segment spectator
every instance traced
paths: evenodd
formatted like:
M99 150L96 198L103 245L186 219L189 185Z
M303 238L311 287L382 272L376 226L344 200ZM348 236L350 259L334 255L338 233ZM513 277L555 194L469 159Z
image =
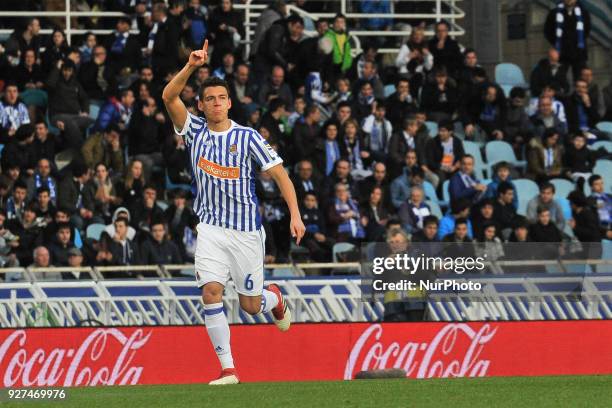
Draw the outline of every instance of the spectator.
M435 82L426 84L423 88L421 99L421 108L427 111L430 120L435 121L451 120L458 106L458 96L456 88L449 83L447 71L445 67L438 67L435 71Z
M117 124L110 124L104 131L95 133L89 137L82 147L81 152L85 163L88 168L93 169L98 163L102 163L109 169L118 174L122 173L124 169L124 157L120 142L120 130Z
M286 3L285 0L274 0L267 8L263 10L257 21L257 25L255 29L254 37L251 49L251 53L250 57L255 57L257 54L261 43L264 39L264 37L270 27L277 21L282 20L287 13Z
M451 203L462 198L467 198L474 204L484 197L487 189L487 187L474 177L473 171L474 167L474 156L467 154L462 157L461 161L460 170L450 178L449 190Z
M19 101L19 91L16 82L8 82L5 87L4 96L0 104L0 143L5 144L9 142L15 135L18 129L23 125L29 124L30 120L28 110L25 104Z
M612 239L612 196L604 191L604 179L599 175L596 174L591 176L588 180L591 190L591 194L588 199L591 206L597 210L601 228L606 231L606 239Z
M364 82L368 82L372 85L373 91L375 98L380 99L384 98L384 86L379 76L378 75L376 62L367 60L363 64L363 68L361 71L361 76L356 80L355 80L352 93L357 93L361 87Z
M52 69L47 81L47 87L49 91L49 113L50 121L61 130L63 130L63 136L65 140L65 144L74 148L80 148L83 142L83 136L85 131L94 121L88 116L89 106L89 99L85 91L77 79L75 73L75 66L73 62L69 60L64 61L60 60Z
M32 261L32 248L36 247L42 244L42 228L46 226L44 219L36 217L36 208L34 203L31 203L24 208L22 219L14 218L6 222L6 227L16 238L12 247L12 251L16 256L21 265L29 265Z
M586 145L587 141L586 137L583 133L579 133L574 136L571 144L567 146L567 149L564 155L564 168L566 172L566 176L574 181L578 181L579 178L584 178L586 181L591 175L596 162L596 152L588 149Z
M154 74L161 78L173 70L179 65L178 56L178 46L180 33L179 28L168 19L168 10L164 4L158 3L153 6L152 17L153 25L148 34L148 39L144 53L146 57L150 58L152 65L156 72Z
M353 94L353 97L351 109L353 118L358 121L362 121L368 116L374 112L376 103L375 98L373 94L373 87L369 82L365 81L361 82L361 86L358 93Z
M128 208L131 208L135 203L143 194L143 189L147 182L144 176L142 162L138 160L132 160L127 167L127 171L124 177L118 180L116 187L117 195L122 198L123 205Z
M83 63L87 63L91 61L93 57L94 49L97 44L97 40L96 35L90 32L85 34L85 37L82 45L78 48L79 56L79 61Z
M580 79L587 83L587 92L589 96L590 101L594 107L595 112L600 113L599 85L594 82L593 70L586 66L581 69L580 74Z
M575 134L581 132L589 132L594 129L596 124L599 120L599 116L596 105L589 95L587 82L580 79L575 82L575 91L569 98L566 105L568 128L570 134ZM597 136L593 135L593 142L596 137Z
M171 240L167 236L166 226L161 218L152 222L151 229L151 238L145 241L142 245L140 251L140 262L146 265L164 265L179 264L183 263L178 246Z
M362 129L365 135L365 145L370 153L371 160L376 161L386 161L387 157L388 147L391 138L393 134L393 128L390 122L385 118L386 112L386 108L382 100L377 101L375 109L373 113L365 118L362 124Z
M39 188L44 187L48 189L50 197L52 203L55 204L57 197L57 181L51 174L51 162L47 159L39 159L35 173L27 179L27 187L28 191L27 196L27 202L31 201L34 197Z
M232 51L225 51L222 58L222 63L218 68L213 71L212 75L221 79L225 80L229 80L234 74L235 62L235 58Z
M201 0L193 0L189 2L188 6L185 10L184 16L186 20L187 29L188 33L189 47L193 49L197 49L202 46L202 39L206 38L208 33L207 17L208 11L206 6L201 4Z
M22 220L26 205L27 193L27 186L22 180L17 180L12 187L12 196L7 199L5 208L6 212L6 219L10 221L14 219Z
M350 197L349 191L346 185L342 183L338 183L334 186L335 196L328 209L328 220L335 233L335 237L338 242L348 242L357 243L365 238L365 231L363 227L359 209L357 202Z
M549 208L542 206L538 206L536 211L537 213L537 220L529 228L529 236L534 242L545 243L560 243L562 240L562 236L561 231L555 223L551 221L551 214ZM558 251L548 244L540 248L540 257L543 259L549 259L555 257Z
M307 193L312 193L318 196L321 191L321 184L319 178L314 176L312 162L308 160L302 160L297 163L297 173L293 178L293 182L299 202L303 201Z
M139 109L135 109L129 130L129 150L130 156L142 163L145 179L150 180L154 166L162 166L164 163L161 147L163 142L163 134L166 124L166 119L165 114L158 110L157 104L154 98L149 98L145 104Z
M79 163L75 163L72 167L72 172L64 177L60 182L58 188L58 193L57 204L59 208L71 209L70 223L78 229L83 230L90 223L95 222L93 210L94 208L94 199L85 187L90 178L90 171L85 164Z
M58 62L67 58L69 49L64 33L60 29L55 29L52 34L50 40L45 48L45 50L41 57L42 65L43 72L49 72L56 66Z
M114 221L115 233L111 238L107 240L105 244L96 255L96 262L100 265L130 266L140 264L140 253L138 245L127 238L128 224L127 219L119 217ZM142 277L141 273L130 271L122 271L112 273L112 277Z
M482 240L483 235L487 226L492 225L496 227L496 234L501 234L501 227L497 224L494 212L495 206L495 200L491 199L485 199L477 204L472 212L471 217L474 235L472 236L476 240Z
M513 201L511 202L512 206L516 209L518 208L518 196L517 192L516 187L512 181L511 172L511 166L508 162L502 161L494 166L495 172L492 178L492 181L488 184L486 193L485 198L497 199L499 186L504 182L509 183L513 190Z
M37 160L44 159L48 159L55 169L55 159L56 147L55 136L51 134L45 121L41 120L35 124L35 138L33 145L34 156Z
M446 236L454 231L456 220L461 219L465 219L468 217L470 210L470 203L468 199L460 199L451 204L451 211L440 220L438 231L438 239L442 240ZM469 237L473 237L472 226L470 220L467 218L467 228Z
M518 215L515 219L513 226L513 230L508 240L509 243L520 243L533 242L529 234L529 224L525 217ZM511 245L507 248L512 250L512 252L516 253L516 256L510 256L510 253L507 253L509 259L514 260L521 259L525 259L525 255L524 252L519 252L522 247L521 245Z
M478 79L482 74L482 68L478 63L478 57L476 51L472 48L468 48L463 53L463 65L459 70L457 76L457 87L460 95L466 95L474 86L478 85L479 81Z
M33 255L34 261L32 265L29 265L30 268L50 268L58 266L51 263L51 256L48 249L42 246L34 248ZM55 272L36 272L37 277L36 278L37 280L46 281L57 281L62 279L61 273Z
M303 38L304 24L303 18L293 13L285 19L274 22L266 32L263 40L258 46L258 51L255 57L254 66L255 76L262 79L267 78L273 67L277 66L282 68L286 72L290 73L295 67L297 60L298 45Z
M454 126L451 121L444 121L439 124L438 129L438 135L429 142L427 146L426 161L427 169L435 173L439 179L438 187L447 179L449 179L453 173L459 169L461 160L464 155L464 149L461 140L453 136Z
M405 119L417 111L416 101L410 93L410 83L407 78L400 77L397 81L395 87L395 92L392 94L385 100L386 114L387 119L391 122L392 128L398 129L402 126Z
M428 204L425 203L425 195L423 189L419 186L414 186L410 191L410 199L405 201L399 208L398 215L404 229L411 234L423 229L423 225L425 218L431 215L431 210Z
M164 212L164 218L167 222L168 226L168 233L173 241L178 244L182 240L185 227L189 225L190 220L194 214L192 208L187 205L187 198L188 194L185 190L177 189L171 192L172 203Z
M507 232L513 228L515 221L517 217L516 208L514 204L517 195L515 191L515 187L508 181L499 183L496 193L496 200L494 207L493 215L496 223L499 227L501 233Z
M96 131L104 131L112 124L117 125L122 132L128 129L133 111L133 107L135 100L132 90L128 89L123 89L119 95L119 99L111 97L105 105L101 108L93 130Z
M258 92L257 103L262 106L267 106L272 98L278 98L283 100L291 107L293 100L292 92L289 86L285 81L285 70L280 66L274 66L271 71L271 75L267 78L270 78L260 87Z
M458 42L449 37L450 25L445 21L443 20L436 23L435 29L436 35L428 42L428 48L434 59L435 68L445 67L447 72L451 77L455 77L461 65L462 57Z
M546 97L551 98L552 102L552 112L559 120L564 126L567 126L566 108L561 100L557 96L558 89L553 85L548 84L543 86L541 93L533 96L530 100L527 110L528 115L532 116L538 113L540 101L541 98ZM567 96L566 94L564 98Z
M230 115L237 123L245 123L247 120L247 105L253 104L255 99L255 87L249 78L250 72L249 65L241 63L236 66L235 73L229 81L230 90L229 94L232 101L232 106L230 110Z
M538 182L544 181L561 176L563 171L563 162L562 147L558 144L559 134L553 129L548 129L545 132L541 143L539 138L534 138L530 141L529 148L527 155L527 171L526 176Z
M558 50L554 48L550 48L547 57L540 60L532 72L530 80L530 89L532 95L540 95L545 85L549 85L559 90L560 95L567 95L570 87L567 78L568 67L560 62L560 55Z
M606 87L602 89L603 99L605 107L605 111L604 115L602 119L606 121L612 121L612 79L609 84Z
M104 163L98 163L95 167L94 177L89 181L85 188L88 189L87 196L94 196L94 215L106 220L111 219L111 212L115 207L121 203L121 198L117 196L114 186L110 179L108 169Z
M23 171L24 175L32 175L36 166L36 158L33 144L35 131L35 126L28 124L20 127L16 133L6 145L2 152L2 156L0 160L1 167L5 172L13 165L17 165Z
M312 160L315 158L317 143L321 129L319 125L321 117L321 112L317 105L311 105L306 108L304 118L296 121L295 125L292 131L292 137L294 146L294 150L291 155L296 158L300 158L306 160Z
M129 226L130 221L131 217L130 213L128 209L124 207L117 207L114 212L110 224L107 224L104 230L103 234L105 234L110 238L114 237L116 233L115 228L115 221L119 218L125 218L128 222L128 226L126 234L127 238L132 241L136 236L136 231L133 227Z
M597 212L590 207L586 198L581 191L572 191L568 197L572 210L572 218L568 220L568 225L573 231L575 237L581 242L588 243L601 242L602 236L602 231L600 226ZM590 258L601 258L601 252L596 256L592 256L590 248L583 248L583 253Z
M66 223L62 223L57 226L57 230L54 238L49 247L49 251L51 255L51 259L54 266L68 266L68 251L74 247L72 241L72 232L70 224Z
M405 157L404 166L402 170L402 174L395 178L391 184L390 188L391 196L391 201L394 207L397 209L410 197L410 190L415 184L415 175L422 176L423 172L419 169L415 150L410 149L406 152Z
M172 183L179 184L190 184L192 179L191 172L188 168L189 164L188 162L186 148L184 140L182 136L173 133L167 140L163 150L164 166L168 177Z
M532 129L532 135L538 138L542 138L548 129L549 130L556 134L564 136L567 132L567 125L560 120L553 110L553 100L551 97L543 96L539 98L538 107L538 112L532 116L530 118Z
M495 224L485 223L483 226L482 231L476 240L474 240L475 244L475 252L476 256L482 257L490 262L495 262L504 258L505 254L501 239L498 236L497 226ZM495 263L488 265L486 271L495 274L503 274L503 271L499 265Z
M323 126L322 133L323 137L321 141L317 142L316 149L317 149L316 164L317 169L322 170L324 176L329 176L333 171L337 161L342 157L343 152L341 152L338 140L338 127L336 123L332 121L328 121Z
M101 44L94 47L92 60L81 65L78 76L79 83L82 84L89 98L93 103L101 105L111 92L114 86L114 79L112 70L108 65L106 61L106 49Z
M525 109L526 97L526 93L524 89L519 87L514 87L510 92L510 94L506 117L506 126L504 130L506 140L512 144L514 150L518 157L522 157L522 153L523 147L530 134L531 128L530 129L531 123Z
M19 164L12 163L8 163L7 169L0 177L0 197L1 203L0 208L6 208L7 193L8 194L13 191L13 187L16 182L21 179L20 174L20 168Z
M274 242L274 245L277 250L277 258L281 260L285 260L289 252L289 223L287 222L288 212L284 206L282 194L279 188L268 172L261 172L256 182L256 190L257 196L261 198L261 203L263 216L269 225L271 233L271 238Z
M23 59L28 49L35 51L35 58L39 57L39 51L41 47L40 26L40 22L38 18L27 18L25 22L25 28L22 30L15 30L10 36L6 43L5 48L7 54L20 55Z
M219 57L228 53L232 53L236 51L244 34L245 25L242 17L242 13L233 9L233 0L220 0L220 6L213 10L209 17L209 37L215 50L211 62L212 66L218 66L220 61ZM198 49L202 44L197 44Z
M465 218L457 218L455 221L453 231L442 238L442 242L451 243L467 243L471 242L471 235L469 231L469 221ZM451 253L455 254L454 247L447 247L447 250L450 249L449 254ZM464 250L466 248L460 247ZM465 254L465 251L462 252Z
M78 280L91 279L89 272L79 271L78 269L83 267L84 256L80 249L76 248L72 248L68 250L68 266L72 269L68 272L62 272L61 275L63 280Z
M105 43L105 47L108 51L108 66L113 75L119 74L122 70L129 69L131 73L136 73L138 67L142 61L140 45L138 38L130 33L131 20L127 17L120 17L117 21L116 26L116 30L108 36Z
M429 215L423 218L423 228L416 231L412 236L412 242L430 243L439 242L438 236L438 226L439 222L436 216L432 215Z
M424 83L428 72L433 68L434 63L434 59L433 55L428 48L423 28L419 27L414 27L407 41L400 48L394 64L399 69L399 74L404 75L408 74L413 92L412 96L415 97L418 95L418 91Z
M51 200L51 196L50 191L48 187L43 185L36 190L36 196L34 202L36 206L36 217L44 220L45 224L51 223L55 217L55 214L57 210L55 205Z
M5 226L6 215L0 210L0 265L3 267L18 267L20 264L12 248L18 247L19 243L18 238L9 230ZM22 280L22 273L18 272L13 274L9 273L4 274L4 280L7 282L15 280Z
M588 57L587 52L587 40L590 34L591 24L590 13L578 0L564 0L557 4L555 8L549 11L545 24L544 31L545 36L548 41L560 54L560 62L572 67L573 77L575 81L579 76L580 70L586 63Z
M142 196L138 201L135 201L130 209L130 213L132 217L130 224L139 231L149 231L153 221L160 218L163 218L163 211L157 204L157 189L152 185L145 185Z
M507 108L506 101L502 94L499 94L497 86L490 84L483 88L483 92L478 104L467 109L468 113L463 120L465 127L470 126L476 126L486 134L488 140L502 140L506 139L504 132L507 122ZM472 133L466 130L466 134Z
M36 50L32 49L26 49L21 62L15 70L13 74L16 82L21 91L32 90L39 90L44 87L45 75L40 66L36 60Z
M302 243L309 250L310 258L318 262L325 262L331 259L332 248L335 242L334 240L326 235L326 227L324 217L318 206L318 202L315 193L311 192L306 192L302 200L301 214L306 230Z
M334 19L332 26L325 34L324 38L331 42L332 54L332 81L340 76L344 76L352 66L352 49L347 30L346 17L341 14L337 14Z
M381 162L378 162L373 165L373 174L360 181L358 185L359 186L360 196L363 199L370 196L373 189L376 188L381 188L381 205L387 210L391 208L390 182L387 176L387 172L385 164Z
M347 159L351 165L352 170L351 173L355 179L360 180L372 174L372 171L368 169L371 161L371 156L369 151L364 146L362 136L359 132L359 126L356 120L350 119L344 123L344 132L339 144L341 155Z
M540 216L540 212L539 209L546 209L548 212L548 218L552 219L558 231L563 231L565 225L565 221L562 209L558 201L554 199L555 191L555 186L548 182L546 182L540 185L540 193L529 201L527 207L527 212L526 216L529 222L533 223L537 222ZM532 233L531 236L535 242L540 242ZM540 241L543 242L550 242L548 241Z

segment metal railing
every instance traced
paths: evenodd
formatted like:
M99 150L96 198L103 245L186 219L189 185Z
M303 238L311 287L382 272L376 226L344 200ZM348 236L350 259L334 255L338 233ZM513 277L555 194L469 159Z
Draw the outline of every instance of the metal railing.
M394 13L390 14L372 13L362 13L348 11L347 0L338 0L340 4L340 10L349 19L358 21L373 18L393 18L395 23L415 18L430 19L437 21L445 19L451 24L450 36L461 36L465 34L465 30L456 21L463 18L465 14L456 4L459 0L426 0L432 3L432 11L428 13L412 13L406 14ZM121 12L97 11L75 11L71 9L71 0L65 0L65 10L61 11L0 11L0 17L21 17L25 18L40 17L63 17L65 21L65 33L68 44L72 46L72 36L84 34L90 32L97 35L105 35L110 34L115 30L109 29L84 29L72 27L72 17L88 17L105 18L127 16ZM243 11L245 20L245 37L241 42L245 48L245 56L249 55L253 36L257 21L262 11L266 8L266 4L253 4L251 0L247 0L244 4L234 4L234 9ZM352 52L356 55L361 52L361 37L403 37L407 35L406 31L396 29L385 31L363 30L356 29L349 32L355 46ZM313 21L323 18L329 19L334 17L334 13L309 13L293 5L288 5L288 11L298 14ZM379 53L397 53L397 48L381 48ZM9 29L0 29L0 35L10 34L15 30ZM40 34L52 34L52 29L41 29ZM429 28L424 34L429 35L435 34ZM131 33L138 34L139 30L130 30ZM315 32L309 31L306 35L315 35ZM450 10L443 13L443 6ZM417 1L415 0L401 0L405 1Z

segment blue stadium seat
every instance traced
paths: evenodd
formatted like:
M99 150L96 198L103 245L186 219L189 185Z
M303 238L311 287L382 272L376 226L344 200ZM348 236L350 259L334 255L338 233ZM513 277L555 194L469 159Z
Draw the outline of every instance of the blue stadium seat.
M443 216L443 214L439 204L437 202L433 201L426 201L426 204L430 206L431 214L435 216L440 220Z
M597 150L600 148L604 148L608 153L612 153L612 141L598 141L589 146L593 150Z
M338 255L341 253L351 251L355 249L355 245L354 245L350 243L342 242L344 243L338 243L334 244L333 249L332 247L333 262L340 262Z
M89 115L92 119L97 120L101 107L98 105L93 103L89 105Z
M526 87L527 85L522 71L518 65L511 63L499 63L495 68L495 81L501 86L507 85L512 87L517 86Z
M157 201L156 204L162 211L166 211L169 206L167 202L163 201Z
M427 200L434 201L437 203L439 202L439 199L436 192L434 187L430 182L426 181L424 181L422 186Z
M384 86L384 97L386 98L388 97L396 91L395 86L394 84L389 84Z
M534 181L527 179L517 179L512 181L516 188L518 196L518 206L517 213L521 215L526 215L526 211L528 202L534 197L539 194L539 190L538 186Z
M438 126L436 122L430 121L426 121L425 124L428 130L429 134L430 137L432 138L436 136L438 132Z
M445 180L442 186L443 202L450 206L450 193L449 191L450 179L446 179L448 180Z
M570 203L568 199L566 198L556 198L556 199L560 206L562 210L564 218L568 220L573 217L572 216L572 212Z
M556 198L567 198L570 192L571 192L575 189L575 185L571 181L564 179L556 178L549 181L555 186L555 194Z
M106 226L103 224L98 223L94 223L89 225L86 230L86 237L92 239L96 241L99 241L102 233L103 233Z
M526 161L522 160L518 161L512 147L509 143L502 141L489 141L485 147L485 153L487 162L488 174L492 174L492 169L496 163L505 161L515 166L524 168L526 165Z
M608 134L610 136L612 136L612 122L608 121L603 121L596 124L596 128L601 131Z
M480 150L480 146L476 143L471 141L463 141L463 146L466 154L470 154L470 155L474 156L474 162L475 160L474 168L475 174L478 179L482 179L486 176L484 172L487 170L486 164L483 158Z

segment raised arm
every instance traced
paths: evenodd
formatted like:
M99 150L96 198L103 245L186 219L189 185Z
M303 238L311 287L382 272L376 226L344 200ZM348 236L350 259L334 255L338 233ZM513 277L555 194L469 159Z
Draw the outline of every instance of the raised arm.
M185 86L191 75L197 68L205 64L208 60L208 40L206 40L202 49L192 52L187 63L171 81L165 87L162 94L162 98L171 119L176 129L182 129L187 118L187 110L180 98L180 94Z

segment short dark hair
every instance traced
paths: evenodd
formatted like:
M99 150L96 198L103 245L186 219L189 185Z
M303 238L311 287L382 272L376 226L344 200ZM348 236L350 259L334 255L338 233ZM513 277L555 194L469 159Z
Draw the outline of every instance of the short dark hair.
M308 116L316 112L319 108L317 105L313 104L309 105L308 105L305 110L305 116Z
M463 224L468 224L468 219L463 217L462 217L455 219L455 229L458 225Z
M72 165L72 173L73 177L80 177L87 173L89 169L85 163L78 161L79 162L74 162Z
M593 175L589 177L588 182L589 186L592 186L594 182L602 179L602 176L601 176L597 174L593 174Z
M550 211L549 208L548 208L544 206L541 205L537 207L537 213L538 215L544 212L548 212Z
M509 190L514 190L514 189L511 183L507 182L501 182L498 187L497 190L498 197L499 196L504 194Z
M526 96L526 92L524 88L520 87L517 86L512 88L509 95L511 99L516 98L525 98Z
M293 24L298 23L304 26L304 21L302 17L296 14L292 14L288 16L286 20L288 24Z
M48 192L46 193L50 194L50 190L48 186L41 186L36 190L36 194L37 196L41 194L41 193Z
M14 191L19 188L19 189L23 189L27 190L27 185L24 181L20 179L20 180L15 181L14 185L13 186L13 191Z
M282 107L286 107L287 105L286 101L282 98L278 97L273 99L269 102L269 112L274 112L281 108Z
M338 103L336 107L336 110L340 110L339 109L344 107L348 107L352 109L351 103L347 101L342 101Z
M57 226L57 232L58 232L63 229L67 229L71 231L71 227L70 223L66 222L59 222Z
M224 87L226 90L229 97L230 91L230 89L228 83L224 80L214 76L212 76L203 81L198 92L198 94L202 100L203 98L205 89L209 88L210 87Z
M552 190L554 194L556 190L554 184L553 184L549 182L545 182L541 184L539 190L541 192L543 192L548 189L552 189Z
M113 223L113 224L117 224L118 222L122 222L126 224L126 226L129 225L129 222L127 217L121 216L119 217L117 217Z
M423 218L423 228L424 228L431 224L435 224L437 226L439 225L439 221L437 217L434 215L430 215Z

